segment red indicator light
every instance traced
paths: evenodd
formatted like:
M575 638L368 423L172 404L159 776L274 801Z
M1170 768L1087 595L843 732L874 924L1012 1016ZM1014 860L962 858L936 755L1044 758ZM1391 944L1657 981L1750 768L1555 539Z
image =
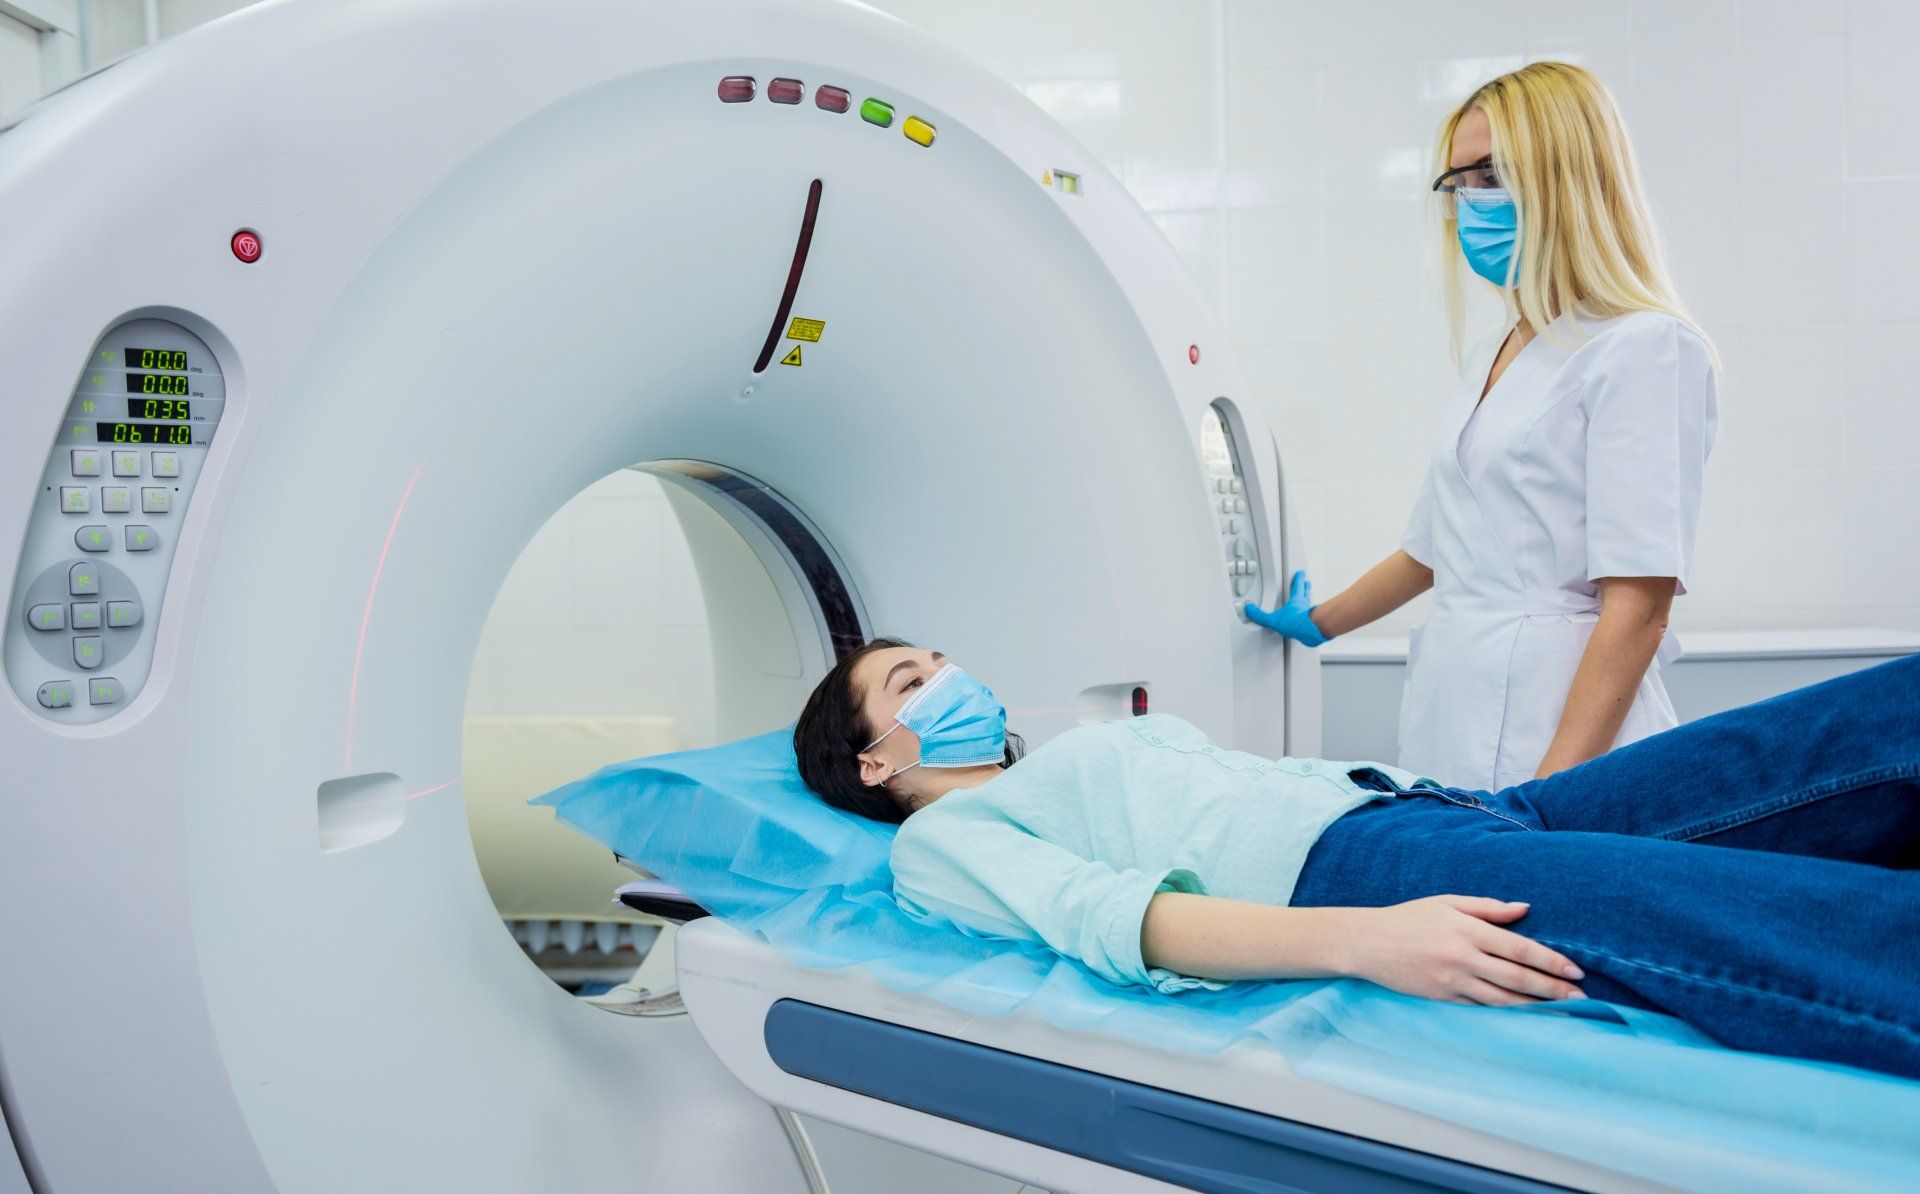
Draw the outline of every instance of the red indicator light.
M771 102L792 105L799 104L805 96L804 84L800 80L785 78L775 78L769 82L767 96Z
M251 264L257 262L262 255L263 247L259 235L251 230L243 229L234 234L231 239L231 249L236 258L244 263Z
M1200 348L1196 345L1190 345L1188 352L1188 357L1191 365L1198 365L1200 358Z
M721 102L732 103L744 102L752 100L756 92L755 79L750 76L729 76L721 79L718 86L718 95Z
M843 88L823 85L817 89L815 98L816 106L823 110L838 113L846 113L850 108L850 93Z
M1136 686L1131 692L1131 705L1132 715L1137 717L1144 716L1148 713L1148 696L1147 689L1143 686Z

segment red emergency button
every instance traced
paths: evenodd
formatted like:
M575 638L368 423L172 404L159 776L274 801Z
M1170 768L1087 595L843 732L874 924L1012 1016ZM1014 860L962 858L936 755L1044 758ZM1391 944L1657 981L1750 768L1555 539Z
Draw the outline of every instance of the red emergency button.
M257 233L250 230L242 229L234 234L231 240L231 250L242 263L252 264L260 258L262 253L262 243Z

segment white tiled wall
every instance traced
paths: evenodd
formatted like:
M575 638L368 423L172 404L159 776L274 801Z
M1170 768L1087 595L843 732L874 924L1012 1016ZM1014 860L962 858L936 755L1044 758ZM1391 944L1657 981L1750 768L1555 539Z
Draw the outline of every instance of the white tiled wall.
M468 716L662 715L674 718L680 747L704 746L713 742L714 690L706 609L686 541L657 479L624 470L594 484L558 511L523 550L497 597L478 646L468 690Z
M1077 132L1150 210L1217 306L1263 400L1287 428L1318 591L1331 592L1392 549L1419 483L1432 417L1452 386L1422 209L1433 135L1442 116L1480 81L1535 58L1568 58L1599 73L1624 106L1684 296L1718 342L1726 364L1722 440L1712 461L1693 590L1675 612L1681 628L1716 629L1828 624L1920 627L1920 85L1920 1L1808 0L1448 0L878 0L879 5L987 63ZM1417 621L1417 606L1388 625Z
M989 65L1074 130L1152 213L1218 308L1263 400L1288 430L1317 586L1326 593L1393 549L1422 470L1430 420L1452 385L1422 212L1432 136L1443 114L1478 82L1533 58L1558 57L1588 65L1615 90L1627 114L1683 293L1719 344L1727 366L1722 440L1711 464L1694 587L1675 614L1681 628L1714 629L1824 624L1920 627L1920 92L1920 0L931 0L878 0L878 4ZM241 5L238 0L158 0L164 33ZM120 16L131 0L95 0L102 13Z
M39 32L11 16L0 14L0 117L22 107L33 100L42 90Z
M81 74L81 60L77 0L35 0L30 4L0 5L0 121L47 93Z

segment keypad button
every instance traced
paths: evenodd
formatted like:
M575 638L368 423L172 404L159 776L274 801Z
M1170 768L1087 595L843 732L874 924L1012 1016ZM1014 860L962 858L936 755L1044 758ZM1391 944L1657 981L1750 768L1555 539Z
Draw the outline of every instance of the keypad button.
M85 552L105 552L111 549L111 538L109 528L103 525L87 525L78 529L75 536L76 547Z
M88 670L99 667L103 661L103 639L98 636L80 636L73 639L73 657L76 666Z
M91 511L91 491L86 487L63 486L59 489L61 510L68 513L85 513Z
M72 566L69 573L69 594L75 596L97 595L99 591L99 579L97 570L91 564L79 563Z
M1231 518L1227 520L1226 528L1229 533L1238 534L1241 530L1241 520L1238 518Z
M1234 541L1232 550L1235 558L1244 559L1251 557L1251 549L1244 539Z
M31 607L28 612L28 624L35 629L42 631L53 631L65 629L66 623L66 610L64 604L39 604Z
M1252 591L1253 585L1253 580L1249 577L1241 577L1235 581L1234 588L1236 596L1244 597Z
M89 677L89 701L93 706L118 703L124 699L124 693L119 681L112 677Z
M109 627L122 628L137 626L141 622L142 611L138 601L108 601L107 606L107 623Z
M116 477L137 477L142 475L142 466L141 453L136 450L113 450L111 454L112 475Z
M101 606L99 602L74 602L71 607L71 625L74 630L97 629L101 627Z
M73 449L70 454L71 462L71 472L74 477L98 477L101 473L101 457L98 449Z
M179 453L156 451L151 453L152 476L159 478L177 478L180 474Z
M101 508L103 512L116 513L130 512L131 508L131 489L124 486L104 486L101 490Z
M139 524L129 524L124 529L124 538L126 550L130 552L142 552L154 549L159 544L159 537L152 527Z
M1232 501L1233 513L1244 513L1247 509L1247 501L1243 498L1237 498Z
M36 694L38 703L47 709L61 709L71 707L73 699L74 687L69 681L52 681L40 685Z
M1243 488L1243 482L1237 477L1230 480L1228 484L1228 492L1235 493L1240 493Z
M160 487L142 487L141 492L141 513L162 513L171 511L171 490Z

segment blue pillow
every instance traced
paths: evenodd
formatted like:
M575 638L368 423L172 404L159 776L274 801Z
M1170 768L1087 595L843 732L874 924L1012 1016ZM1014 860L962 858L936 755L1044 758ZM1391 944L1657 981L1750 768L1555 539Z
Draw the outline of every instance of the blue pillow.
M876 892L891 898L890 848L895 827L842 812L823 803L801 782L788 728L709 749L686 751L614 764L529 802L554 807L558 820L668 880L723 919L751 926L804 894L832 888L850 896Z

